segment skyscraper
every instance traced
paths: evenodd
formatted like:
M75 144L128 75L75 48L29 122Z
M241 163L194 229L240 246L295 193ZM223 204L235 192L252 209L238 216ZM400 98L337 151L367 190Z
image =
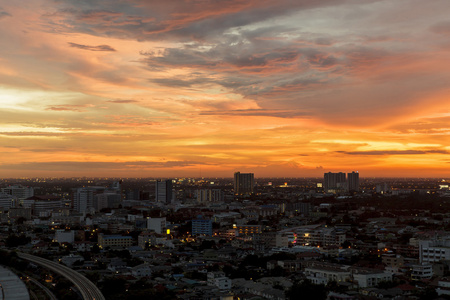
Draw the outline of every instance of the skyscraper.
M352 173L348 173L347 175L348 185L348 190L351 191L359 191L359 173L353 171Z
M254 174L252 173L243 173L238 172L234 173L234 194L237 195L249 195L253 193L254 185Z
M172 180L157 180L155 184L155 198L156 202L161 202L167 204L171 203L172 201L172 188L173 190Z
M328 193L330 192L334 192L334 193L338 190L346 189L346 174L341 172L337 173L327 172L329 173L324 173L324 191Z

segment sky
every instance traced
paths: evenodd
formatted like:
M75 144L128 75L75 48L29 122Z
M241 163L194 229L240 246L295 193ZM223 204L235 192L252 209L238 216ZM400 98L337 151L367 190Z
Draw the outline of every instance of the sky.
M14 1L0 0L0 177L64 177L87 176L118 177L232 177L234 172L252 172L257 177L315 177L327 172L359 171L361 177L450 177L450 4L448 0L171 0L167 1L115 0L52 0Z

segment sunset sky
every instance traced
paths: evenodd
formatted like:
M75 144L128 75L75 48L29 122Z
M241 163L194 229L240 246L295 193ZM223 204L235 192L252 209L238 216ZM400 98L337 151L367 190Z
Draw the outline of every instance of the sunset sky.
M86 0L54 0L12 1L0 0L0 177L73 176L144 177L231 177L235 171L255 173L255 177L299 177L320 176L329 171L359 171L361 176L450 177L450 2L446 0L183 0L152 1Z

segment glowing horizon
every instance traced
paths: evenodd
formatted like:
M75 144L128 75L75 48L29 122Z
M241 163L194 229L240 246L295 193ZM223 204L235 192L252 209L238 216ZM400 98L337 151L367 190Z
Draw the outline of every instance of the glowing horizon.
M22 2L7 2L0 4L0 153L0 177L231 177L235 171L255 173L255 177L321 177L326 172L344 172L359 171L362 177L449 177L450 149L450 51L450 7L447 1L389 0L249 1L232 0L219 2L189 0L157 1L101 1L38 0Z

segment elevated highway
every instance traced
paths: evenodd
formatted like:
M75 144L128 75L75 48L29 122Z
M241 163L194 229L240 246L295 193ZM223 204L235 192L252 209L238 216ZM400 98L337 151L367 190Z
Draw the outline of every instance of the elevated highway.
M36 256L24 253L16 253L21 258L40 265L45 268L47 268L57 273L71 281L79 291L82 296L84 300L106 300L102 294L95 284L79 273L65 266L49 260Z

